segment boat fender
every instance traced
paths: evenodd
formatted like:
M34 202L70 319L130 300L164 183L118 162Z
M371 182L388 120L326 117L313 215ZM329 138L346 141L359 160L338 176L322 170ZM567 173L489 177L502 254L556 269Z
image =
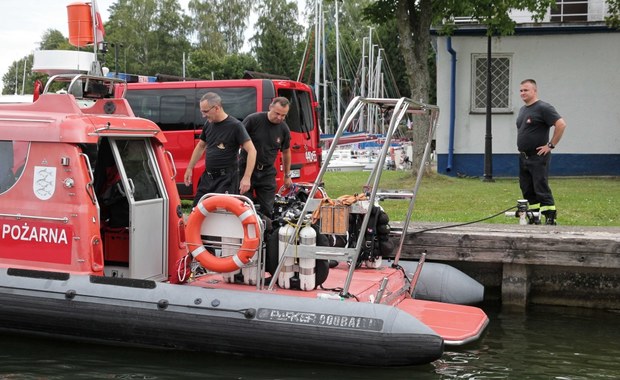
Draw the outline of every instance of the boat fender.
M256 214L249 205L245 204L241 199L227 195L217 195L206 198L197 205L189 216L186 228L187 241L189 249L195 248L191 252L192 256L205 268L212 271L222 273L234 272L249 262L256 252L259 246L260 241L259 237L260 227ZM244 237L241 246L237 252L231 256L225 257L217 257L211 254L204 246L201 239L201 226L207 216L219 209L223 209L235 215L240 219L243 229Z

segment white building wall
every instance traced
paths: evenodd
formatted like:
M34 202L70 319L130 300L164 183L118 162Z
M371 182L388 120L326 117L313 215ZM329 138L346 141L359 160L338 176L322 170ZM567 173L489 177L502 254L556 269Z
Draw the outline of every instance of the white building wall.
M516 153L516 118L522 102L519 96L519 82L527 78L537 79L540 98L554 105L567 122L568 127L555 153L598 154L620 154L620 33L592 33L586 34L520 35L492 39L492 53L508 53L513 54L511 80L512 106L513 112L509 114L494 114L492 119L493 153ZM454 154L484 153L486 126L486 114L470 114L471 82L471 53L487 53L487 36L452 36L452 47L457 52L456 113ZM438 37L437 72L437 98L441 111L439 127L437 133L437 154L448 154L450 115L450 74L451 56L446 49L447 37Z

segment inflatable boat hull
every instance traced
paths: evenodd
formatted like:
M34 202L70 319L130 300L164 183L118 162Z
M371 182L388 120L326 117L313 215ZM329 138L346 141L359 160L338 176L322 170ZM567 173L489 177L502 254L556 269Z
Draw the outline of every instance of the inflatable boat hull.
M346 302L214 289L208 289L148 281L25 270L0 269L0 325L5 329L45 333L67 337L180 349L240 354L257 357L275 357L299 360L370 366L401 366L428 363L439 358L443 352L443 339L430 328L411 315L397 308L379 304Z

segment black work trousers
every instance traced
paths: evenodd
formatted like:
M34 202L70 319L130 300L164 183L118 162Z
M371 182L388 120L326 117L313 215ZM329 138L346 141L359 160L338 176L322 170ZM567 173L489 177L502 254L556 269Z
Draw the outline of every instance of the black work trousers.
M220 169L210 169L209 171L205 171L200 178L197 188L193 203L193 207L196 206L202 196L209 193L218 193L239 194L239 177L236 166L228 168Z
M265 167L261 170L255 168L252 174L251 181L251 189L246 193L244 195L251 199L260 206L258 210L260 213L271 219L272 218L273 208L275 200L276 188L276 170L274 166Z
M554 199L548 183L548 176L551 154L543 155L537 155L536 152L521 152L519 160L519 182L523 197L532 205L540 204L540 206L554 206Z

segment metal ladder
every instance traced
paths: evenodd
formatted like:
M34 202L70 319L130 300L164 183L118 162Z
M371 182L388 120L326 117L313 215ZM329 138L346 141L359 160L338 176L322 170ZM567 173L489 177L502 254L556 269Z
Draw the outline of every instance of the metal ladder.
M400 193L399 198L410 198L409 207L396 253L394 265L398 264L406 233L412 214L416 196L422 179L425 165L430 155L431 143L436 127L439 115L439 107L415 101L404 97L400 98L363 98L358 96L350 102L341 120L333 141L327 154L324 159L315 183L308 196L308 201L301 212L302 218L318 206L318 202L311 202L327 170L327 166L345 130L357 117L364 106L376 106L380 109L392 112L388 130L378 158L363 189L369 200L360 202L362 208L367 208L359 231L365 231L368 225L371 210L378 196L391 197L395 193L385 193L377 192L383 170L385 160L388 154L393 135L403 118L408 114L426 115L429 119L428 134L423 157L412 193ZM283 267L284 257L290 257L347 261L351 262L350 268L340 295L347 296L358 258L360 254L365 233L360 233L354 248L322 247L295 245L294 242L303 223L299 222L296 227L272 277L276 280ZM273 289L276 281L270 281L269 290Z

